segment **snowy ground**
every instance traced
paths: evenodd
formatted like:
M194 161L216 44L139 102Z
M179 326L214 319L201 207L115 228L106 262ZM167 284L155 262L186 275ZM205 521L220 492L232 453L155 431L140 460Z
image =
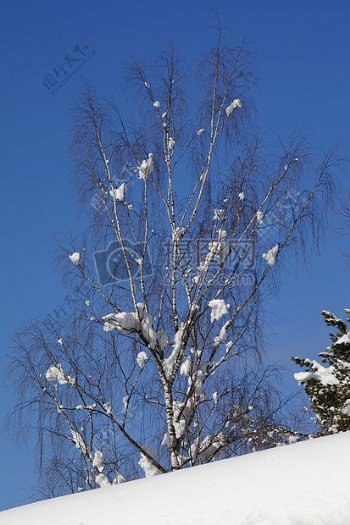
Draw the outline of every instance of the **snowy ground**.
M123 484L118 486L41 502L0 513L0 525L105 525L113 524L130 525L251 525L350 525L350 432L342 434L291 445L152 478Z

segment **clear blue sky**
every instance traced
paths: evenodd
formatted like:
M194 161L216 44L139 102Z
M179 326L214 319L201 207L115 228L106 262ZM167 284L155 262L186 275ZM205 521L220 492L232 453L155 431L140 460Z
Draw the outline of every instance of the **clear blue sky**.
M257 79L255 95L263 126L267 132L285 135L296 129L308 135L318 150L339 142L343 143L345 153L349 154L350 86L349 32L350 4L347 0L244 0L238 1L180 0L164 3L159 0L118 2L110 0L97 1L0 0L1 95L0 100L1 253L0 292L0 365L3 370L10 343L9 334L27 320L45 315L62 302L65 293L60 283L60 272L55 269L53 233L78 231L79 215L68 150L70 140L71 110L82 79L90 80L101 93L119 97L122 64L134 55L149 60L171 41L188 61L197 60L213 43L215 34L210 30L216 5L221 13L227 33L235 41L246 38L254 52ZM290 354L315 354L329 342L318 311L325 308L338 311L350 306L349 289L349 272L341 252L350 253L349 238L336 234L330 219L325 248L321 257L312 257L307 270L301 267L282 276L279 296L268 305L270 312L268 327L271 359L287 365ZM34 479L32 450L16 446L2 427L0 436L1 472L0 509L27 502ZM86 43L96 55L53 96L41 82L79 43ZM14 402L9 383L0 381L0 422ZM345 197L350 185L345 175L341 181Z

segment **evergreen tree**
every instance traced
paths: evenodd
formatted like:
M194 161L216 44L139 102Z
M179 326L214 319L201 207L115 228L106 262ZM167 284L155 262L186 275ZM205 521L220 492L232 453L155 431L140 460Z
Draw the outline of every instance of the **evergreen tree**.
M307 395L311 401L311 405L320 426L320 434L324 435L350 430L350 332L349 328L350 316L350 309L345 309L347 317L346 323L328 311L322 311L322 315L327 325L337 328L336 334L330 334L332 345L327 347L326 351L319 354L321 358L323 365L316 361L306 358L293 357L292 360L301 367L305 367L306 371L294 374L295 379L303 386Z

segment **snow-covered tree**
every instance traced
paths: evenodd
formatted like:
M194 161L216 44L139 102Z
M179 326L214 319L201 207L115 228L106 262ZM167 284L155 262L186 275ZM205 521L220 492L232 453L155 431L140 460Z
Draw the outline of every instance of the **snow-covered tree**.
M249 96L248 58L243 48L214 48L189 83L187 70L171 52L162 56L158 66L148 71L136 64L129 76L136 88L131 101L123 110L97 98L89 88L78 104L74 153L85 209L92 224L83 240L73 243L65 253L77 306L66 321L32 325L18 335L14 364L19 386L19 408L31 409L31 417L37 416L42 465L51 480L50 487L59 482L73 491L115 483L145 474L149 476L288 441L293 435L277 421L278 398L269 374L257 359L262 352L261 308L264 292L270 292L281 255L289 248L301 253L305 236L316 237L315 209L327 192L334 156L328 155L317 168L311 169L303 142L294 141L277 150L263 144L253 121L253 111Z
M293 357L293 361L297 364L306 369L306 371L295 373L294 377L304 388L306 393L310 400L312 409L316 416L320 429L320 434L325 435L350 430L350 332L347 324L350 320L350 309L344 309L348 317L345 322L329 311L322 311L322 315L326 324L337 329L336 334L330 333L332 344L323 352L319 354L322 364L317 361L306 358Z

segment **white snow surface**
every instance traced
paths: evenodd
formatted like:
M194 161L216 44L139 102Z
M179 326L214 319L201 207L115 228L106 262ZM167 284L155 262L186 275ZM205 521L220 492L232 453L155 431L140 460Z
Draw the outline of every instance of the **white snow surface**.
M350 432L349 432L290 445L159 476L36 503L0 513L0 525L113 525L117 523L127 525L348 525L350 521Z

